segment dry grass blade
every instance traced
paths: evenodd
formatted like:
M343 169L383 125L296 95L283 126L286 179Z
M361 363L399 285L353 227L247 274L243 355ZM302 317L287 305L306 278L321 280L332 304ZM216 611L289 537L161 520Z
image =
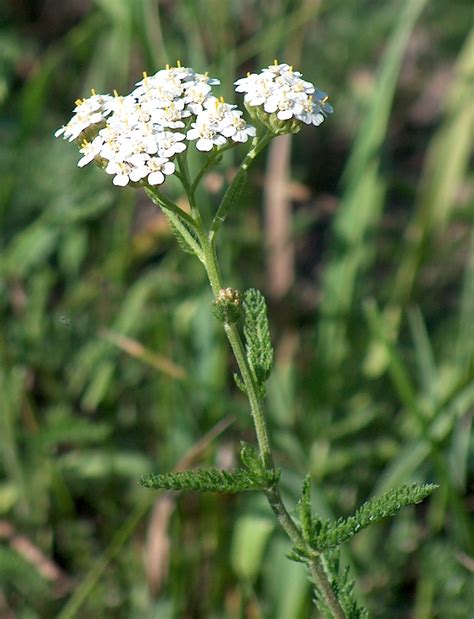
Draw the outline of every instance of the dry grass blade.
M54 584L55 594L62 595L71 588L71 580L67 574L50 558L36 545L26 536L17 532L14 526L5 520L0 520L0 540L4 540L8 542L9 546L25 559L29 563L34 566L40 575L46 580Z
M113 344L131 356L140 360L145 363L175 379L182 380L186 378L187 374L185 369L177 365L166 357L157 354L144 347L141 343L134 339L106 329L100 331L100 336Z
M291 239L292 220L291 205L288 195L288 170L290 161L291 145L291 135L284 135L273 141L269 150L264 196L265 210L265 230L267 253L267 278L269 295L277 299L283 297L287 292L294 280L294 248Z
M146 571L147 581L151 595L156 598L160 592L162 583L166 578L168 573L170 541L168 533L168 527L175 508L175 492L167 491L155 500L148 526L145 554ZM186 470L199 460L205 450L211 442L227 429L232 422L234 418L226 418L220 422L191 448L175 466L174 472Z

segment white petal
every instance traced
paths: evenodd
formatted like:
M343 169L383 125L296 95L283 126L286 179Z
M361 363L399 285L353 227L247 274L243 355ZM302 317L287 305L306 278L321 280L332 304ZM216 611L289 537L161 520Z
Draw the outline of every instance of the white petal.
M199 137L199 133L197 129L189 129L186 135L187 139L192 140L196 139Z
M293 111L291 110L282 110L278 112L277 117L281 120L286 120L290 119L293 115Z
M278 106L276 98L270 98L265 102L264 106L264 110L269 113L271 113L275 112L278 108Z
M150 174L149 175L147 180L150 185L156 185L164 183L165 178L161 171L157 171Z
M212 139L201 138L197 141L196 146L196 148L201 151L208 151L212 150L213 146L214 145Z
M131 181L136 182L140 181L143 178L148 174L148 169L145 166L136 168L129 173L129 177Z
M162 172L167 175L173 174L175 170L175 164L172 162L166 162L162 167Z
M129 177L127 175L119 174L118 175L114 177L113 182L114 185L121 186L125 186L127 185L129 181Z
M228 137L229 137L233 136L236 132L236 130L234 126L230 125L230 126L225 127L220 130L223 136Z
M77 165L82 168L83 167L89 163L94 159L94 155L92 154L88 154L86 155L85 155L78 161Z
M232 136L232 140L235 142L239 142L244 143L248 140L248 134L243 131L238 131Z

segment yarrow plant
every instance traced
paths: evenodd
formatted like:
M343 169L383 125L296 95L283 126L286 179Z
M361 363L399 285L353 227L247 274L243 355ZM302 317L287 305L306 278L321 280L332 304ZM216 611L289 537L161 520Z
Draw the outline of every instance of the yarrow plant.
M274 465L264 408L265 384L272 372L273 356L265 299L258 290L239 291L223 285L216 250L218 232L242 191L249 166L273 138L286 133L296 133L306 126L319 126L333 110L327 96L288 64L275 62L257 74L251 73L235 82L236 92L244 94L244 103L250 122L246 120L244 112L212 92L219 80L184 66L167 67L150 76L145 73L132 92L124 96L92 93L89 98L77 100L72 118L54 134L78 145L81 155L79 167L94 163L113 177L113 185L143 187L153 202L163 210L181 247L198 258L205 268L214 297L213 312L224 328L239 369L234 377L237 385L247 396L256 434L257 449L243 442L240 454L242 465L234 471L206 469L174 473L149 474L140 480L145 487L218 492L260 491L264 493L276 517L293 544L289 558L307 564L315 590L315 601L325 616L339 619L368 617L355 598L347 571L339 570L337 548L366 526L395 513L405 505L420 502L434 490L434 485L404 486L365 503L349 518L323 522L311 510L311 482L309 474L304 481L301 499L291 516L281 497L279 487L280 472ZM224 150L249 143L248 151L208 225L204 223L195 192L206 172L219 163ZM190 210L183 210L160 189L171 174L179 180L188 199ZM201 168L191 175L186 153L192 146L206 155Z

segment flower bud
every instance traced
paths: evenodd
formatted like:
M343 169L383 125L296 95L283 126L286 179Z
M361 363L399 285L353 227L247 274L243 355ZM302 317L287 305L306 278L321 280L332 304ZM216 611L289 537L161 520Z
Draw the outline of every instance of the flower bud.
M231 324L237 322L241 314L242 304L240 292L237 290L229 287L225 289L221 289L213 303L213 310L216 317L222 322Z

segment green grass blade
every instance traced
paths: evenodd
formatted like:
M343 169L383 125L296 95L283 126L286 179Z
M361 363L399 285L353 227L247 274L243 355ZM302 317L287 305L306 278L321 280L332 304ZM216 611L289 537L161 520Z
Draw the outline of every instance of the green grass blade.
M347 349L346 332L346 318L352 304L357 277L373 257L374 249L367 241L367 235L379 221L382 210L385 185L379 170L380 152L386 136L392 103L403 56L416 21L427 0L408 0L400 12L380 67L372 101L358 132L351 156L344 174L345 190L340 208L334 222L334 231L336 250L326 267L323 278L323 289L321 311L323 318L318 332L319 349L329 366L334 367L344 358Z
M443 229L451 217L456 201L458 191L467 171L472 144L472 128L474 121L474 108L472 104L472 82L474 75L474 35L471 31L460 54L455 71L455 78L447 96L445 104L446 113L444 122L431 142L427 155L422 177L419 196L415 212L406 234L407 241L403 250L400 264L397 273L392 298L397 303L402 302L406 303L409 298L420 267L427 242L431 242Z

